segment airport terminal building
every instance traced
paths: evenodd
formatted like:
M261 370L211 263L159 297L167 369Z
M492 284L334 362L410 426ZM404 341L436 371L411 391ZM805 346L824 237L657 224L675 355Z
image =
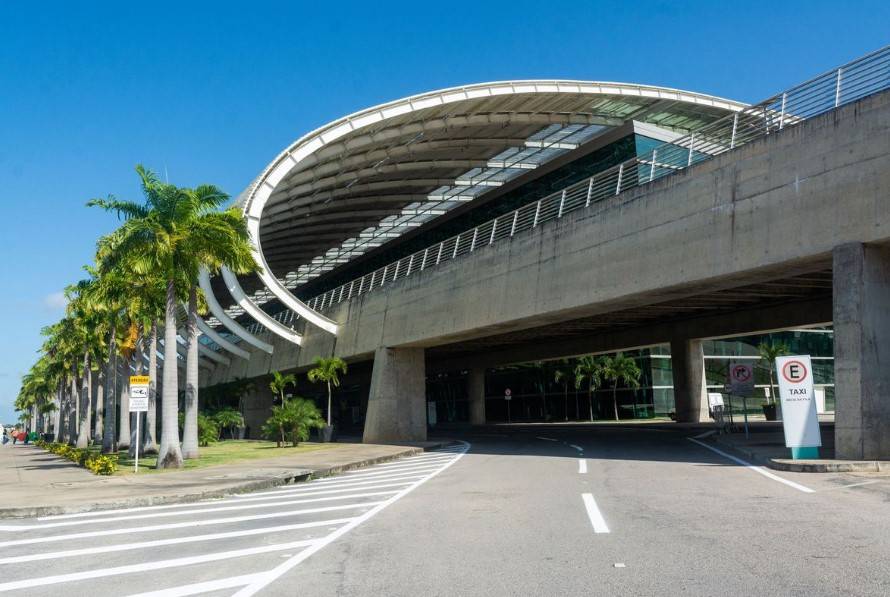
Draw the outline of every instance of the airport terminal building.
M350 114L301 137L279 154L237 199L245 214L261 273L247 276L203 274L201 282L211 313L202 323L202 395L240 392L245 379L254 381L244 408L253 435L274 400L265 381L274 370L304 372L316 356L340 356L350 364L333 409L338 428L373 441L422 439L431 424L606 418L612 415L612 387L589 393L556 371L573 371L580 355L622 352L634 358L642 370L639 388L615 387L620 418L671 417L681 421L708 420L707 393L721 391L729 359L755 360L759 397L769 398L768 370L757 354L758 344L784 342L792 353L812 355L824 413L837 412L837 452L856 458L889 451L880 431L890 425L890 408L878 396L888 374L863 369L886 325L880 301L890 289L881 271L890 261L882 244L890 238L886 216L890 150L886 145L890 99L870 77L875 63L888 61L886 49L755 105L692 92L644 85L575 81L513 81L468 85L413 96ZM296 393L312 396L317 390L301 380Z

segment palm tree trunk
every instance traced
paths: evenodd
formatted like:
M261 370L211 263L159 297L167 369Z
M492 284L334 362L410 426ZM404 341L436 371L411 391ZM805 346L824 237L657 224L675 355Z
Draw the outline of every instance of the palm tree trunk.
M589 385L588 392L589 414L589 420L592 422L594 418L592 403L592 381Z
M85 351L83 359L83 372L80 402L79 423L79 427L76 445L77 448L84 448L88 447L90 440L90 433L91 413L90 404L91 400L90 391L90 368L89 353Z
M187 459L198 458L199 454L198 437L198 361L199 357L198 348L197 307L197 291L196 286L192 285L189 292L188 315L186 330L187 342L186 377L184 426L182 448L183 458Z
M103 439L102 452L104 454L115 452L117 448L115 440L115 399L114 399L116 387L116 339L115 335L114 324L112 323L111 330L109 334L109 342L108 361L106 366L105 381L103 422L104 426L102 435Z
M68 421L67 442L71 445L76 445L77 437L77 406L79 399L77 384L76 365L73 365L68 405Z
M564 384L564 420L568 422L568 408L567 395L568 393L567 388L567 384Z
M119 407L120 411L119 418L119 427L118 450L129 449L131 442L131 426L129 406L129 389L130 359L123 359L122 366L122 371L120 381Z
M327 417L327 424L329 428L332 424L331 410L332 404L332 396L331 383L329 380L327 383L328 394Z
M130 423L130 431L129 435L130 441L128 449L128 457L133 459L136 455L136 449L138 445L140 448L140 454L144 454L141 449L142 438L137 437L137 428L140 435L144 435L145 423L145 419L142 412L130 412L128 419ZM142 335L142 329L140 328L139 335L136 344L136 350L134 354L134 374L141 376L143 373L144 337Z
M62 410L63 406L63 387L62 382L60 382L56 391L55 403L57 408L55 410L53 420L53 424L54 442L60 442L61 440Z
M163 365L162 412L163 422L157 464L157 468L181 468L183 463L179 442L178 419L178 380L176 346L176 299L174 282L171 278L167 283L165 318L165 356Z
M96 382L95 417L95 423L93 436L95 440L101 442L103 439L103 429L104 392L105 376L104 372L100 367Z
M613 384L613 405L615 420L619 422L619 418L617 404L617 380Z
M157 398L157 344L158 330L157 321L153 319L149 339L149 369L148 373L149 381L149 403L146 418L145 431L143 435L143 453L148 454L153 454L157 453L158 448L156 440Z

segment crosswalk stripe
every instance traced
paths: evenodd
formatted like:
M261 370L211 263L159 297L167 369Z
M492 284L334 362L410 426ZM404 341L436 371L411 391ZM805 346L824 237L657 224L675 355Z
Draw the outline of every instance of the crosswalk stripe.
M366 507L372 507L381 502L368 502L360 504L351 504L319 508L296 510L263 514L192 521L138 527L129 527L121 529L115 529L66 534L7 541L0 543L0 548L14 547L15 546L50 542L54 541L149 532L182 528L186 528L278 518ZM306 525L323 526L327 521L321 521L317 523L314 521Z
M24 589L55 584L143 572L176 567L180 567L216 561L311 546L318 540L298 541L201 555L157 561L152 561L129 565L42 577L37 577L4 583L0 583L0 592Z
M242 575L209 581L196 583L182 586L130 595L129 597L186 597L225 589L245 586L260 578L263 573L254 573L252 574Z
M306 528L305 522L300 524L281 525L236 531L199 535L133 543L110 545L54 552L48 552L3 558L0 558L0 565L55 559L122 551L152 548L168 545L178 545L184 543L189 543L258 535L263 535ZM342 519L336 524L315 526L337 526L348 519Z

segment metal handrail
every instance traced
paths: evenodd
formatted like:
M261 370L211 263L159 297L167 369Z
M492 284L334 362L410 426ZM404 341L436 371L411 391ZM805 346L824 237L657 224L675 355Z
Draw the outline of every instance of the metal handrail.
M771 134L890 87L890 45L818 76L738 112L732 113L685 136L660 145L647 154L632 158L584 180L396 261L310 299L307 304L313 310L321 310L384 286L396 280L456 258L533 228L633 188L644 185Z

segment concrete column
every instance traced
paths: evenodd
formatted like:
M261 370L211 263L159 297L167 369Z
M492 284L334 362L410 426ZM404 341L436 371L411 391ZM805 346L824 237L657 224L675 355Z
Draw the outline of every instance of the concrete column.
M486 420L485 409L485 368L474 368L469 371L467 384L468 388L469 409L470 423L476 425L480 425L485 424Z
M709 420L702 342L701 340L677 338L672 340L670 345L676 418L677 422L701 422Z
M854 243L836 247L833 252L833 309L836 416L835 433L836 457L846 459L890 459L890 334L890 249Z
M427 437L426 389L424 348L390 348L380 347L375 352L369 399L363 438L364 443L380 443L406 441L425 441Z

